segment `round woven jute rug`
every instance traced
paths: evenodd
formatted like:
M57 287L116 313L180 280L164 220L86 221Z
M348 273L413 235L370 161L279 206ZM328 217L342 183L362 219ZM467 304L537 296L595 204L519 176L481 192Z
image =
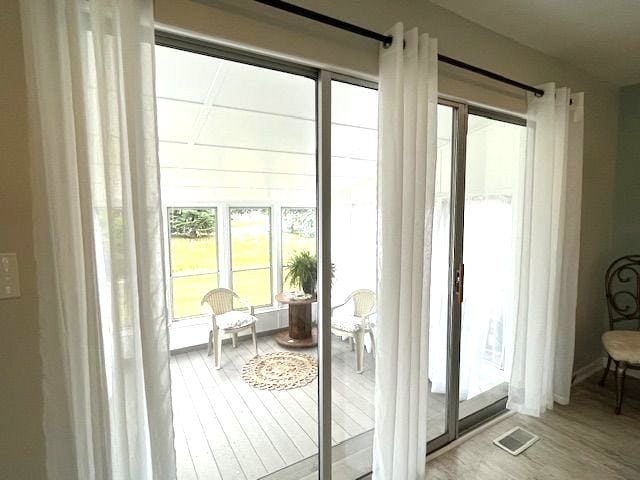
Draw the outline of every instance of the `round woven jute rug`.
M318 371L317 359L309 355L292 352L282 351L262 354L254 358L242 367L242 376L244 381L255 388L266 390L284 390L298 388L310 383L317 377Z

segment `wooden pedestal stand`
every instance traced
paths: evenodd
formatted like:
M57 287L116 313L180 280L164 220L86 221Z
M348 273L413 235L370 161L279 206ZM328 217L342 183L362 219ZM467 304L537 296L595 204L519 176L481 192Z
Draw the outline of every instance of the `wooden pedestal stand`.
M281 346L300 348L317 346L317 329L312 327L312 305L316 300L315 296L308 299L300 299L290 298L286 293L279 293L275 298L279 303L288 305L289 317L289 330L276 334L275 339Z

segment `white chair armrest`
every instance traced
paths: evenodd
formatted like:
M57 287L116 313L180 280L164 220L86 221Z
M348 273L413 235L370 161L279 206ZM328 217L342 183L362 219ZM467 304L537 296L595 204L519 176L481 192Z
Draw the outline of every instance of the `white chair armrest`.
M331 314L332 312L332 315L335 310L340 308L346 305L349 302L344 302L344 303L334 306L331 307Z
M240 297L238 295L239 302L248 310L250 315L254 315L254 306L249 304L249 303Z

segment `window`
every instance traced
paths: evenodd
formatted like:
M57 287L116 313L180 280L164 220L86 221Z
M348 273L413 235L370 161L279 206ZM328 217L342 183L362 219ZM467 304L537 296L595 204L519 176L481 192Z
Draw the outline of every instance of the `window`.
M231 277L232 289L241 297L254 306L267 306L273 304L272 285L271 240L271 208L266 207L250 208L233 207L229 209L231 249Z
M168 208L170 270L171 282L171 302L172 318L178 319L201 314L200 305L202 297L210 290L218 287L219 276L217 230L217 208Z
M316 208L295 208L285 207L281 209L281 238L282 276L283 291L290 291L299 289L286 281L287 270L287 266L293 255L306 251L313 255L316 255Z

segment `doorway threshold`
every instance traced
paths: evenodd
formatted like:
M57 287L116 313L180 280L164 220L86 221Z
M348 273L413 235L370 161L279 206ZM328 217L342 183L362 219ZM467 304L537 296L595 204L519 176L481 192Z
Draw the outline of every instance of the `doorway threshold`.
M427 459L426 460L427 464L431 461L445 453L456 448L480 433L509 418L515 414L515 411L505 410L505 411L492 418L472 429L464 433L458 438L450 443L427 455Z

